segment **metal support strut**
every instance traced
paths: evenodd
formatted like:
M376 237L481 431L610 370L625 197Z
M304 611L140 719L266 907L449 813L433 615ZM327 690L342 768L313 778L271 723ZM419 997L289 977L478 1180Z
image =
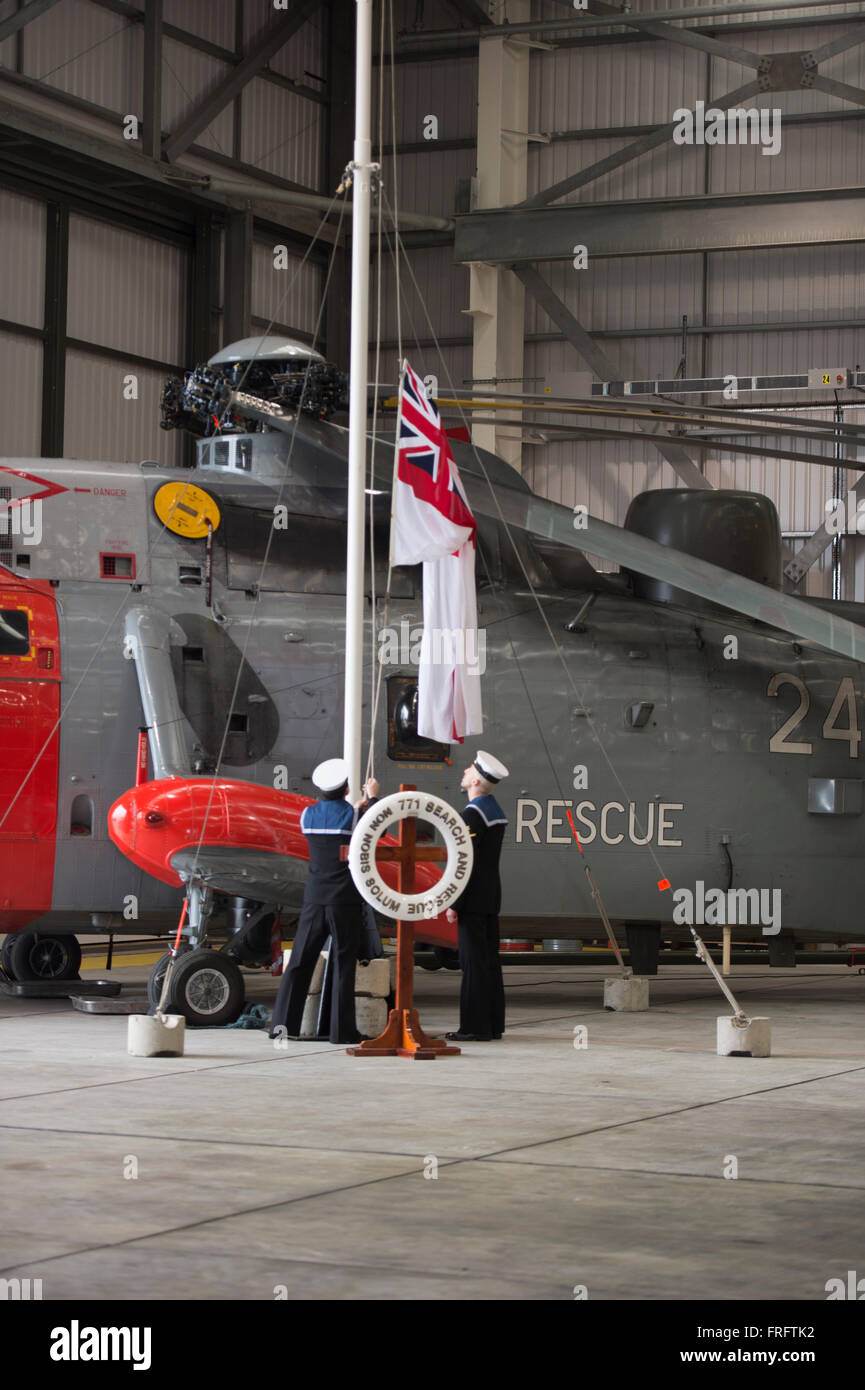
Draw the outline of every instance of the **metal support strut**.
M691 934L695 943L697 957L705 963L733 1008L733 1022L736 1027L747 1027L751 1021L750 1017L742 1010L729 987L719 972L705 944L692 926Z
M625 965L617 940L602 900L600 892L589 865L585 864L584 868L588 879L592 896L597 906L612 948L616 956L621 973L623 979L629 979L633 973L631 967Z

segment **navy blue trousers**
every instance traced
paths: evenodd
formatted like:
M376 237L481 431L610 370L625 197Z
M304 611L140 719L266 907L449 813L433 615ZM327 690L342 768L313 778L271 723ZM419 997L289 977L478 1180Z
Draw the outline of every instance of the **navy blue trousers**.
M293 946L288 970L282 978L270 1024L271 1035L279 1027L285 1027L288 1036L299 1036L307 996L316 962L329 937L332 941L331 952L335 954L330 1019L330 1043L351 1043L357 1040L355 1005L355 972L363 924L361 905L357 904L329 906L309 905L302 910Z
M460 967L462 971L460 1002L460 1031L481 1036L500 1037L505 1029L505 1002L502 971L499 955L499 916L464 913L458 912L458 940Z

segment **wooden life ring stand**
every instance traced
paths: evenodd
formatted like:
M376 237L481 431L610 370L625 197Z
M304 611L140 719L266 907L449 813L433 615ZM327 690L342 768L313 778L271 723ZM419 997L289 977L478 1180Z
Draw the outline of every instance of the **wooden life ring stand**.
M375 802L361 817L352 835L348 854L350 872L358 890L367 903L385 915L408 922L424 920L440 915L455 901L468 881L473 866L473 847L468 827L458 812L440 797L418 791L399 791ZM399 822L410 818L428 821L439 831L445 842L447 857L441 878L432 888L420 893L406 893L390 888L383 880L376 862L376 848L382 835L394 829Z

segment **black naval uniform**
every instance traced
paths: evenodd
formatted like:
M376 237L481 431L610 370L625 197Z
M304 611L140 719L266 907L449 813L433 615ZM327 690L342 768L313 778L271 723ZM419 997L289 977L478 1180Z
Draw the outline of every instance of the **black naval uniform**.
M492 794L472 799L463 810L463 817L473 837L474 860L469 882L457 902L459 956L462 973L459 1032L483 1039L502 1037L505 1025L505 1004L502 971L499 955L499 914L501 903L499 863L507 818Z
M287 972L283 976L271 1020L271 1037L282 1026L291 1038L300 1034L305 1004L315 965L330 935L335 956L330 1019L330 1043L352 1043L358 1041L355 1008L355 969L364 937L365 922L364 905L350 875L348 863L340 860L340 848L349 843L358 812L346 799L325 799L304 808L299 826L309 842L310 859L303 906Z

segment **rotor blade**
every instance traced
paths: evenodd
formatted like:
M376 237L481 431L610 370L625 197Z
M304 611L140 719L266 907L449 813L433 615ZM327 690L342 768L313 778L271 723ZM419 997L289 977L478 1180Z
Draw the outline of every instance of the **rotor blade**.
M487 485L463 473L462 481L473 511L500 517L501 521L532 534L611 561L681 589L865 664L865 628L715 565L590 516L577 517L562 506L530 494L498 487L493 494Z

